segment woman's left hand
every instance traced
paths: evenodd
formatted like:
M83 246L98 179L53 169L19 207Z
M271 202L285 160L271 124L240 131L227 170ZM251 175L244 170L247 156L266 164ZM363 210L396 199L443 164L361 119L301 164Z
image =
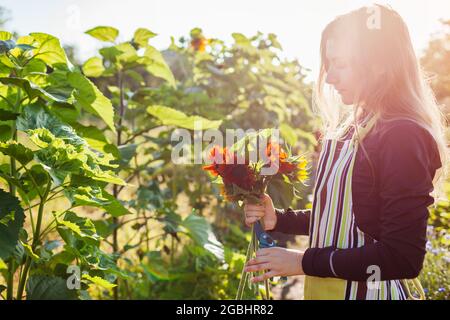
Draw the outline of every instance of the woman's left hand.
M253 272L267 270L267 272L262 275L252 278L252 282L257 282L277 276L283 276L302 275L304 274L302 266L303 252L298 250L287 249L285 248L276 247L272 248L267 248L259 249L256 253L256 257L248 261L244 270L247 272Z

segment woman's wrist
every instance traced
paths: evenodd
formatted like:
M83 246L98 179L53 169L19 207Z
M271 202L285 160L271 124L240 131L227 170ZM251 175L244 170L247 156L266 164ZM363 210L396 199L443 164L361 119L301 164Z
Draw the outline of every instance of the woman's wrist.
M275 231L277 224L279 220L279 215L282 214L283 214L284 210L280 209L274 208L274 216L273 214L274 220L272 224L267 230L268 231Z

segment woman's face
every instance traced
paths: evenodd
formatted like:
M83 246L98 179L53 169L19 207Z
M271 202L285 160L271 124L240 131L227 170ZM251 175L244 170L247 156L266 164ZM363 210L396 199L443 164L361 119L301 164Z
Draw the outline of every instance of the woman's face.
M326 58L328 61L328 68L327 72L326 83L333 86L340 95L343 103L347 105L354 104L355 96L358 86L361 82L356 75L355 70L351 63L350 43L346 41L336 41L332 39L328 39L326 47Z

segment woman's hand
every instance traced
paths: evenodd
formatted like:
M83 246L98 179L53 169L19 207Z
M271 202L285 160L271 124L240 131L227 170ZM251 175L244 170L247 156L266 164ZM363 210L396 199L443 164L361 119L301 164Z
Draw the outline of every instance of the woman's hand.
M262 218L265 230L270 230L274 229L277 221L277 216L276 218L275 209L272 200L268 194L264 194L262 198L262 205L250 204L246 203L244 207L245 219L245 224L249 227L254 223Z
M253 272L267 270L267 272L262 275L252 278L252 282L257 282L277 276L282 276L303 275L304 273L302 266L302 261L304 252L297 250L287 249L285 248L276 247L272 248L264 248L257 251L256 257L248 261L244 270L247 272Z

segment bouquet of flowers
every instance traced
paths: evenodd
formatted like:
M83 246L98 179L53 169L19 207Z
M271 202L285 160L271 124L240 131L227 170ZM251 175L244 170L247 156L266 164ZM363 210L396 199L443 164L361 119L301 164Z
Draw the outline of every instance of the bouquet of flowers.
M221 194L227 201L238 202L241 206L243 202L256 204L260 203L261 199L270 183L275 180L279 180L291 186L294 193L298 197L298 190L304 184L308 177L307 161L304 155L293 156L290 150L284 150L278 142L272 139L266 140L264 145L259 144L259 149L264 152L258 152L259 158L250 156L251 152L255 152L254 143L247 137L238 142L230 148L217 146L210 149L208 160L209 164L202 168L208 172L216 179L215 183L221 184ZM252 238L248 247L245 264L249 261L256 252L259 246L255 233L254 224L252 227ZM248 274L242 271L241 278L237 295L237 299L241 299L244 288L244 284L247 280ZM265 282L265 298L270 299L268 279Z

